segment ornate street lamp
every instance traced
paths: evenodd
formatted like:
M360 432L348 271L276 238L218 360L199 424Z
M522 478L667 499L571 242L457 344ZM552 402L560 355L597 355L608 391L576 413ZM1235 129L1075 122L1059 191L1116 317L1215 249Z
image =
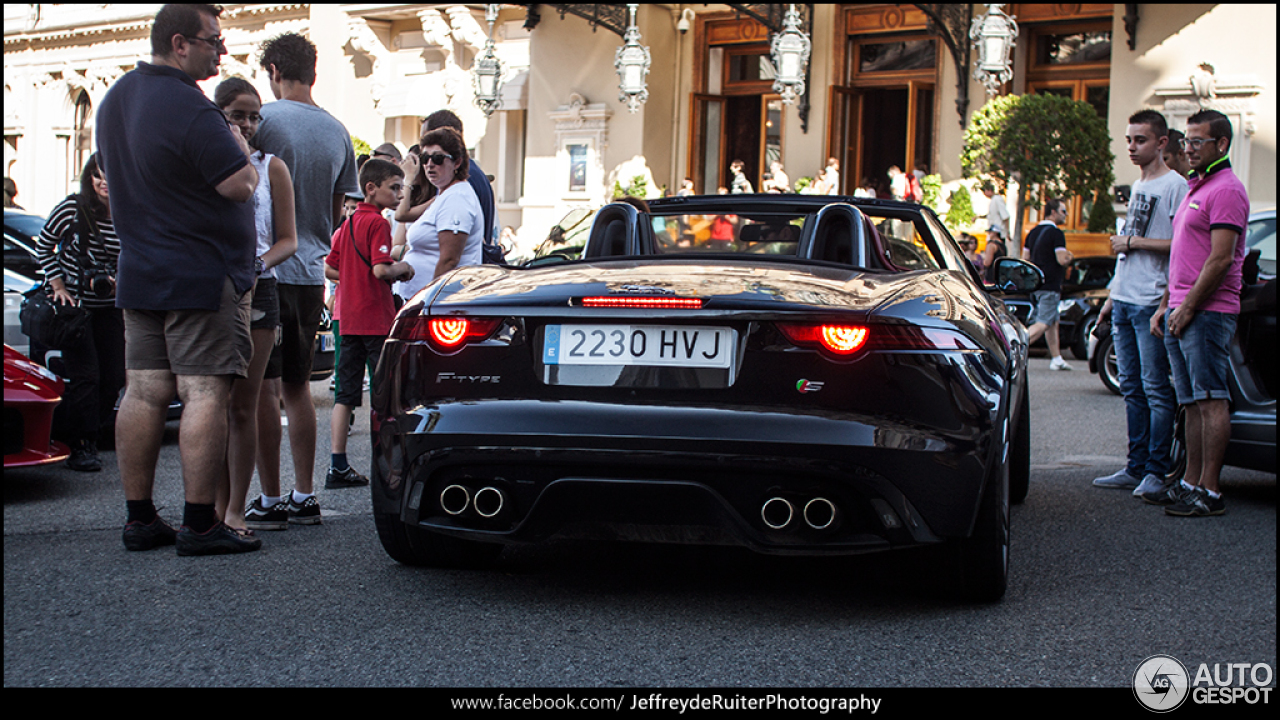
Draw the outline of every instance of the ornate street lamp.
M978 51L978 57L973 76L985 85L989 96L997 95L1001 86L1012 78L1013 74L1011 59L1012 51L1017 39L1018 29L1015 20L1001 10L1003 4L988 4L988 11L986 15L974 19L971 27L970 36Z
M474 101L487 117L500 107L501 103L500 93L502 66L495 53L494 28L500 8L500 4L487 4L485 15L489 28L488 37L483 55L473 63L473 76L475 92Z
M640 44L640 33L636 24L637 4L628 4L629 24L624 36L624 44L617 52L615 59L615 67L620 80L620 91L619 100L627 105L629 110L634 113L648 98L646 77L650 70L651 58L649 48Z
M783 31L773 37L771 53L775 72L775 81L772 89L781 95L782 103L790 105L805 92L804 72L811 53L811 40L800 28L800 17L795 5L791 3L784 17Z

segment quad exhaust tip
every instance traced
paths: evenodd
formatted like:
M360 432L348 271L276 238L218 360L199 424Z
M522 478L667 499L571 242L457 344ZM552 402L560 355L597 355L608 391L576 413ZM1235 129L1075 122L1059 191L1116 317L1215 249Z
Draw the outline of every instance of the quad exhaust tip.
M469 490L461 485L454 484L448 486L441 492L440 499L440 505L445 512L451 515L459 515L466 511L471 502L471 495Z
M825 498L815 497L806 504L803 510L803 516L806 523L815 530L822 530L831 527L837 516L837 510L834 504Z
M498 514L502 509L505 499L503 493L496 488L488 486L476 491L474 499L474 507L477 514L484 518L492 518Z
M505 502L505 494L497 488L491 486L487 486L473 492L467 487L456 484L451 484L443 489L439 498L441 508L449 515L456 516L463 514L470 508L481 518L490 519L498 515L503 509Z
M800 514L806 525L814 530L825 530L833 527L839 516L839 511L833 502L823 497L814 497L804 504ZM796 516L796 506L784 497L772 497L765 501L761 508L761 519L770 530L783 530L791 525Z
M762 519L766 526L774 530L780 530L788 526L794 517L794 507L790 501L780 497L772 497L764 503L761 510Z

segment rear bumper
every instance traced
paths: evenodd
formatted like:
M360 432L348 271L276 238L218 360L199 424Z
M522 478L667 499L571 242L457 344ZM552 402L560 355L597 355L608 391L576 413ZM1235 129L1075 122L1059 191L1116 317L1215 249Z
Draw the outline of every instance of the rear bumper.
M412 526L475 540L510 543L572 537L737 545L776 554L848 554L929 543L970 534L990 457L1003 457L990 444L1002 441L1003 433L968 427L947 434L895 424L885 419L833 413L803 414L764 409L751 412L703 407L621 406L586 402L485 400L441 404L378 422L374 436L373 511L393 515ZM442 500L447 487L453 493L454 505ZM474 501L487 488L483 504Z

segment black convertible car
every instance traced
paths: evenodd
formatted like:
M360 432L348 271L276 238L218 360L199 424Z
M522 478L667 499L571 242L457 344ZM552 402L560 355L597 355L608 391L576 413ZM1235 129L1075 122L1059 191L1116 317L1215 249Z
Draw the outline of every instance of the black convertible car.
M408 564L479 565L496 557L504 544L566 537L743 546L771 554L829 555L940 544L960 597L997 600L1007 587L1010 504L1026 496L1029 470L1029 423L1025 331L990 288L986 288L934 214L912 203L777 194L671 198L651 202L648 213L619 202L598 211L581 257L545 256L520 269L488 265L457 269L421 291L401 310L379 362L372 391L372 505L380 540L391 557ZM999 265L1000 286L1009 292L1028 292L1043 281L1038 269L1007 257Z

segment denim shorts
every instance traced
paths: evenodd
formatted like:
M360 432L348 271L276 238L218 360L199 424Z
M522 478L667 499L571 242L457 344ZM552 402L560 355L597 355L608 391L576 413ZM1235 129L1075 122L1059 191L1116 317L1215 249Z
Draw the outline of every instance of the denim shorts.
M1228 400L1232 397L1228 384L1230 341L1236 329L1237 315L1210 311L1198 312L1179 338L1165 332L1164 340L1172 373L1178 404L1188 404L1204 400ZM1163 321L1167 329L1168 311Z
M1051 326L1059 322L1059 305L1061 301L1061 293L1057 291L1036 291L1031 294L1032 310L1028 321L1028 325L1039 323Z

